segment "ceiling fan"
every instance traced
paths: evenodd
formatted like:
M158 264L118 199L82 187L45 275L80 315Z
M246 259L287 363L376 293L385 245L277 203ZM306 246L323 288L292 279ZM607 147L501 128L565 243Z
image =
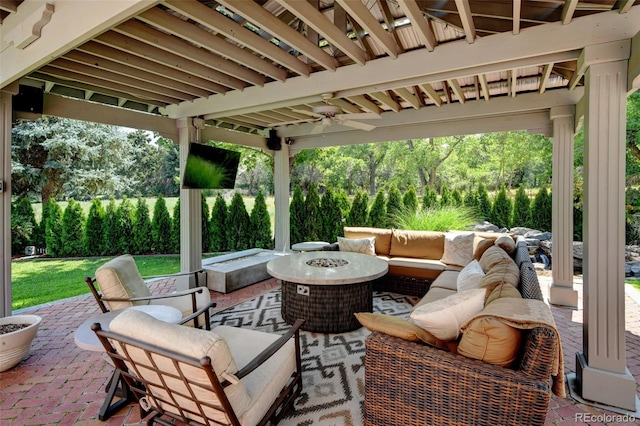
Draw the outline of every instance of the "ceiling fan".
M306 110L292 110L295 112L311 116L312 118L283 123L278 123L278 125L296 124L306 122L317 122L316 126L311 130L310 134L317 134L322 132L325 127L335 123L367 131L373 130L376 126L353 120L372 119L377 119L381 118L379 114L373 113L349 113L345 114L340 107L330 104L329 100L334 96L330 93L321 94L324 104L314 107L312 111Z

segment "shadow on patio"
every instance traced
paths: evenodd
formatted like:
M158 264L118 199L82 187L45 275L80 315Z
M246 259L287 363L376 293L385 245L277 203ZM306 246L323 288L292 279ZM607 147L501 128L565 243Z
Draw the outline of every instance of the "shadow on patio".
M105 387L112 373L112 367L106 363L102 354L81 350L74 344L73 335L76 328L88 318L100 313L97 305L91 295L87 295L20 311L40 315L43 319L29 356L15 368L0 374L0 390L2 397L0 404L0 421L7 426L34 424L80 425L91 424L105 424L116 425L140 423L137 406L130 404L105 422L98 421L97 415L105 395ZM562 399L553 396L545 424L614 424L615 413L579 403L570 398ZM575 372L575 352L582 349L582 311L556 307L551 308L561 334L565 359L565 373ZM640 376L640 293L628 287L626 297L626 328L627 366L638 383ZM212 300L216 301L218 311L279 286L275 279L270 279L229 294L212 292ZM152 284L159 290L170 291L174 283L167 281ZM549 278L540 276L541 286L546 299L548 288ZM577 278L575 287L582 296L582 283Z

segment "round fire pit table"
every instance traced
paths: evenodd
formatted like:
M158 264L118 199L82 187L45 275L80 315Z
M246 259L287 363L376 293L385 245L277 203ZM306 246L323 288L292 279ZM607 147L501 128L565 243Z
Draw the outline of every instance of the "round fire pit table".
M388 270L387 262L374 256L356 253L332 251L334 252L309 252L293 254L272 260L266 265L269 274L282 281L282 296L281 313L286 323L293 324L299 317L306 320L302 328L309 331L328 333L338 333L356 329L361 326L353 314L354 312L372 312L372 281L386 274Z

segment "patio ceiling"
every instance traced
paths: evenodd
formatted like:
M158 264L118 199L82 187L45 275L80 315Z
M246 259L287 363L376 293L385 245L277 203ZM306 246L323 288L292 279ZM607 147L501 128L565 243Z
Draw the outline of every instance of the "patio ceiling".
M371 113L381 117L376 120L352 120L359 130L364 122L380 129L426 121L431 117L448 117L453 106L471 104L488 111L496 99L495 116L541 100L533 94L557 92L539 105L549 108L550 104L575 104L580 97L584 70L578 65L582 47L590 41L605 42L634 36L621 36L614 22L640 0L543 1L429 0L283 0L249 1L168 0L144 4L124 18L60 54L46 58L21 75L20 83L42 87L50 105L62 96L175 118L201 116L209 126L265 136L267 129L277 128L279 136L304 137L316 131L353 133L354 127L337 125L320 129L313 109L323 105L322 93L330 94L329 102L348 118L352 114ZM31 1L0 1L2 23L7 25ZM608 12L608 21L579 23L580 18ZM66 13L61 2L48 9L51 14ZM45 8L29 12L45 19L46 3L38 1ZM3 46L15 41L4 37ZM390 133L379 132L378 141ZM46 36L47 22L41 32Z

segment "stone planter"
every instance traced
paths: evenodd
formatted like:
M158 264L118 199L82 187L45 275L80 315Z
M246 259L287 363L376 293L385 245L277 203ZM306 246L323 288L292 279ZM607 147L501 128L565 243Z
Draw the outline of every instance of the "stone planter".
M41 321L41 317L34 315L15 315L13 316L0 318L0 324L27 324L27 327L5 334L0 334L0 373L7 370L18 364L29 352L32 341L36 335Z

